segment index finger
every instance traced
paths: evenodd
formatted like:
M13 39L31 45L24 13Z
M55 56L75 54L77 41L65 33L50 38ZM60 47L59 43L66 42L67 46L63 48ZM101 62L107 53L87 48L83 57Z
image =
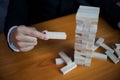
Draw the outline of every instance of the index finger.
M45 35L47 34L44 34L36 30L34 30L31 34L36 37L40 39L48 40L47 36Z
M40 32L35 29L28 27L23 26L21 27L20 28L20 32L29 36L35 37L41 39L47 40L48 39L46 35Z

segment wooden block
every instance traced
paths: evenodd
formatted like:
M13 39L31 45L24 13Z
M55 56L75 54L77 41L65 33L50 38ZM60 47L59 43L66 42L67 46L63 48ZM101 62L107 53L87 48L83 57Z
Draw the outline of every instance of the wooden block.
M92 53L87 52L89 53L83 52L75 51L74 56L74 60L76 64L84 66L90 66L91 65L91 61Z
M98 37L98 39L95 43L96 46L100 46L104 41L104 39L100 37L99 39Z
M96 42L95 43L93 50L93 51L97 50L104 41L104 39L102 38L98 38Z
M74 53L76 57L80 56L91 57L92 57L93 52L81 51L79 51L75 50ZM84 58L83 57L83 59L84 59Z
M80 6L77 12L76 18L77 20L81 20L82 19L82 20L85 20L83 22L85 22L84 24L90 23L89 22L94 22L96 24L98 22L99 12L100 11L100 8L97 7L90 7L90 6ZM89 19L90 19L90 20ZM88 22L87 21L88 21ZM86 23L87 22L87 23Z
M79 65L84 66L85 62L86 61L81 61L77 59L74 60L77 65Z
M86 17L93 18L97 18L98 19L99 14L98 16L100 9L99 7L86 6L80 6L78 10L78 15L76 16ZM81 15L79 15L80 12Z
M109 50L105 52L110 59L116 64L120 61L119 60L113 53L114 52L110 52Z
M74 59L75 59L79 60L84 61L86 57L81 55L77 53L74 54Z
M82 37L84 37L89 39L89 34L82 34Z
M116 49L120 49L120 44L115 44L116 48Z
M88 32L82 31L78 31L76 28L76 34L81 34L79 35L85 38L90 39L91 39L95 38L96 34Z
M97 18L90 18L84 17L76 16L76 23L77 25L86 24L98 24L98 22ZM80 12L79 15L81 15Z
M55 61L56 65L63 64L64 62L65 61L61 58L56 58Z
M84 61L86 57L79 54L80 53L75 53L74 56L74 60L83 61Z
M86 49L87 44L85 44L75 43L75 49L79 49L77 50L82 49Z
M69 57L63 52L59 52L60 57L64 60L66 64L71 64L72 60L69 58L71 57Z
M66 74L77 67L76 63L74 62L71 63L60 69L61 72L65 75Z
M74 48L75 50L86 51L94 51L90 49L84 49L80 47L76 46Z
M100 46L104 48L104 49L113 53L114 53L114 50L108 46L104 43L103 42Z
M94 46L95 45L88 44L87 45L86 49L88 49L93 50Z
M114 49L114 50L117 55L119 59L120 57L120 50L118 49Z
M86 34L82 34L82 37L87 38L91 40L94 39L95 41L95 38L96 34L88 34L84 33Z
M107 55L103 54L104 53L93 52L93 53L92 57L97 58L103 60L107 60Z
M85 44L75 43L74 49L77 50L89 51L93 51L94 45Z
M89 24L84 24L83 31L85 32L89 32L90 34L90 24L88 25Z
M94 45L94 41L90 41L82 40L82 44L86 44L94 46L92 45Z
M97 31L97 25L95 24L91 24L90 31L92 33L96 33Z
M81 35L77 34L75 36L75 40L79 42L79 40L90 42L92 42L92 45L94 43L95 39L95 38L90 39L84 36L83 37L81 33Z
M45 34L47 35L48 39L66 39L67 36L65 32L54 32L46 31Z
M87 66L88 68L91 64L91 58L86 58L88 57L84 58L84 60L76 59L75 58L75 63L82 66Z
M79 18L78 21L80 21L83 25L86 26L86 27L89 26L91 24L91 21L90 20L87 20L88 17L86 17L86 18L84 17L85 19L81 19ZM82 15L80 14L80 16L79 17L82 17ZM81 13L83 13L81 12Z
M83 27L84 28L82 24L81 25L77 25L76 28L76 32L80 33L78 32L81 31L79 32L83 31Z
M85 63L85 58L87 57L83 56L82 56L77 52L78 53L74 53L74 62L79 65L84 65Z
M96 34L91 35L90 33L89 35L89 39L95 39L96 35Z
M86 57L84 66L90 67L91 63L91 58L87 58Z
M95 34L97 31L97 26L98 25L94 24L84 25L86 24L82 25L84 24L80 24L76 26L76 33L82 33Z
M76 44L77 43L81 43L82 45L82 39L76 38L75 39Z
M81 28L83 30L77 29L76 29L75 33L80 34L80 33L85 34L96 34L94 32L90 32L90 28L89 31L85 31L84 27L83 29ZM87 28L87 30L88 30L88 29Z

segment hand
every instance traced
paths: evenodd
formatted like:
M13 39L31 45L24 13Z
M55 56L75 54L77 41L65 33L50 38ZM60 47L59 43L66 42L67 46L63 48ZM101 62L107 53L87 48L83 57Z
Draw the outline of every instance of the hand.
M21 25L19 26L13 30L12 31L10 35L10 40L20 51L25 52L30 50L34 48L37 44L37 38L45 40L47 40L47 39L46 35L38 31L34 28L23 26L25 25Z

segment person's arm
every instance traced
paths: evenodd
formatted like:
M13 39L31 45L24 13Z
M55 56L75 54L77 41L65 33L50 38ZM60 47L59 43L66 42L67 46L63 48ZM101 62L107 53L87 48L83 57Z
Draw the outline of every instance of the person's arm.
M28 51L34 48L37 44L37 39L40 38L38 39L48 40L47 36L43 33L39 31L38 32L35 28L31 27L27 27L23 25L19 25L21 26L15 26L10 29L7 37L8 43L9 45L14 51L19 52L21 51L24 52Z
M43 39L45 40L47 39L45 34L42 33L33 28L27 27L21 24L25 24L27 23L28 9L28 8L26 0L10 0L9 7L8 6L8 11L7 15L6 20L4 31L5 34L7 38L9 47L13 50L17 52L21 51L24 52L28 51L34 48L37 43L37 38Z

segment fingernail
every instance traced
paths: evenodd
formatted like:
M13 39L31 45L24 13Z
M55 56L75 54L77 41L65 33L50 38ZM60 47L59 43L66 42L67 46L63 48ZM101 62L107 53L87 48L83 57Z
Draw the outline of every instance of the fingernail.
M50 39L46 36L45 35L44 40L47 40Z
M43 33L44 34L45 34L49 31L45 30L41 32Z

